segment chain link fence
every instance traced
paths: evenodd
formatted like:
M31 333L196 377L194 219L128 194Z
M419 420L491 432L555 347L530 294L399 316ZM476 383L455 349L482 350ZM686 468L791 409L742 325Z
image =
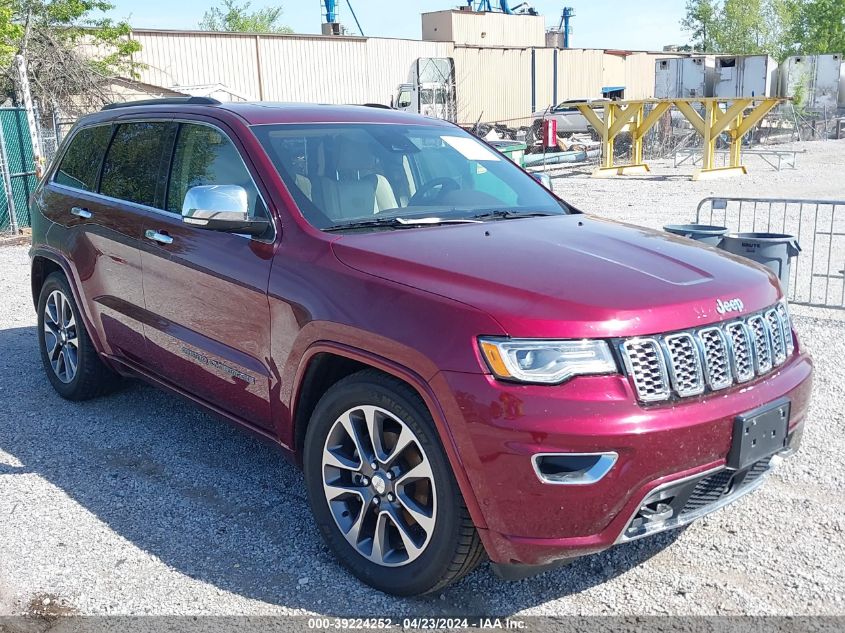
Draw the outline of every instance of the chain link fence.
M29 199L37 184L41 168L46 168L53 159L64 136L73 124L73 121L60 121L52 117L41 118L36 111L36 133L41 145L41 160L37 161L25 109L12 107L0 108L0 175L3 185L3 191L0 197L0 236L16 234L30 226Z

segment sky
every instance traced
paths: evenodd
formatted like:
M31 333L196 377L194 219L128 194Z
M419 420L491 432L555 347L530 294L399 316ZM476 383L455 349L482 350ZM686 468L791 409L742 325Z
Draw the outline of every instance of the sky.
M546 18L547 26L557 26L564 3L575 8L571 46L587 48L613 48L643 50L661 50L664 45L684 43L688 39L678 26L684 12L685 0L649 0L645 3L622 0L534 0L530 3ZM420 13L455 8L465 0L350 0L365 35L375 37L392 37L416 39L421 38ZM214 2L193 0L110 0L116 7L110 14L114 18L128 20L132 26L139 28L184 29L196 28L205 11ZM320 0L252 0L252 8L281 5L283 9L282 21L299 33L319 33L322 17ZM345 0L338 0L341 23L352 29L356 28ZM512 7L520 0L511 0Z

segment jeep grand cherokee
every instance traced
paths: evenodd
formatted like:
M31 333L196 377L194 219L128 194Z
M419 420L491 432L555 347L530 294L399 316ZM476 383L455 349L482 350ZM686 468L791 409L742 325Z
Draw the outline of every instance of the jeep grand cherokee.
M363 106L228 104L192 97L110 107L79 120L33 196L32 292L38 315L40 348L47 377L61 396L77 401L106 393L120 376L135 376L169 389L274 442L301 467L316 525L339 559L358 577L380 590L404 596L435 591L472 570L486 554L500 574L509 578L687 523L755 489L776 461L796 449L809 404L812 359L798 345L778 280L763 267L671 235L591 217L567 204L484 143L445 121Z

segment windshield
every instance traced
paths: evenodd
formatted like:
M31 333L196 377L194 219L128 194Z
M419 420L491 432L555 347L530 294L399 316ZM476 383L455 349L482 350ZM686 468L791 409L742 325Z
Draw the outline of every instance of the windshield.
M316 228L334 230L348 224L387 224L389 219L394 227L412 226L405 219L424 218L430 222L434 217L452 221L490 215L491 211L508 211L503 217L515 217L520 213L540 215L568 213L567 207L503 156L459 128L436 126L410 126L391 124L279 124L257 126L253 129L306 218Z

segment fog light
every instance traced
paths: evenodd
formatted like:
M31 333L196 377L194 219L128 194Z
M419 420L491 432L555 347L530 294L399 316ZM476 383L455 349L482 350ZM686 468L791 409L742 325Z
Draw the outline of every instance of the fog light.
M546 483L564 485L586 485L595 483L602 479L612 468L619 456L614 451L605 453L551 453L535 454L532 458L533 465L539 479Z

